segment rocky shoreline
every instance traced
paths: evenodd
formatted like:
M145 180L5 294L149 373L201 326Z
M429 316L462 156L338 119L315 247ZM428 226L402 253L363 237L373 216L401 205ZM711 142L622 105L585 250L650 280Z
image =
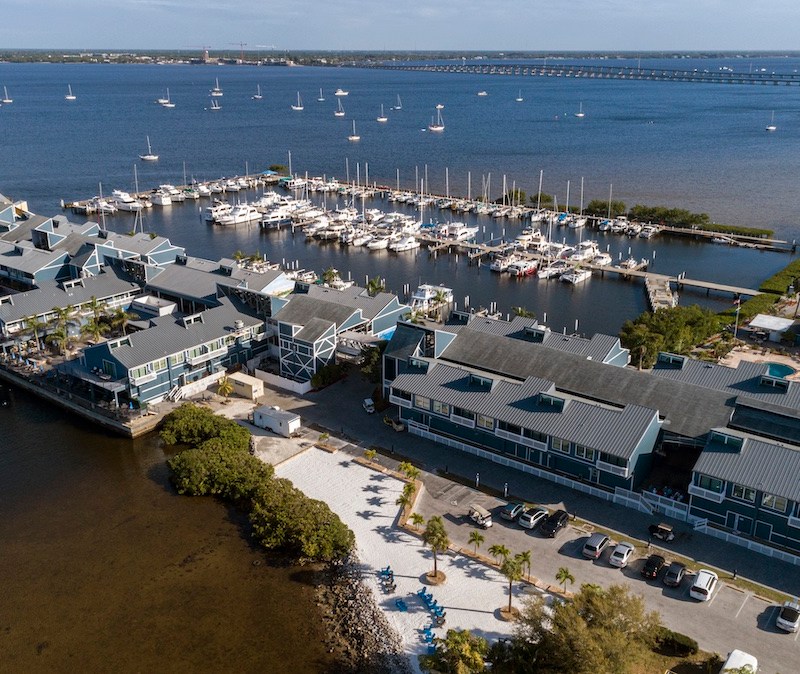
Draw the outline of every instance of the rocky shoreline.
M413 674L414 669L403 651L401 638L390 625L376 603L372 592L363 581L363 570L354 554L344 560L330 564L319 572L319 581L317 585L317 603L326 626L328 651L335 655L336 662L327 674Z

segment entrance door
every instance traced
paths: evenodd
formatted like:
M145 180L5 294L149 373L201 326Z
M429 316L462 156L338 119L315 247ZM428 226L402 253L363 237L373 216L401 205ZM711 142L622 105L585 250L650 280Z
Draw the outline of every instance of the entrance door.
M747 535L751 535L753 531L753 519L742 515L738 513L729 511L726 520L726 526L732 530L732 531Z

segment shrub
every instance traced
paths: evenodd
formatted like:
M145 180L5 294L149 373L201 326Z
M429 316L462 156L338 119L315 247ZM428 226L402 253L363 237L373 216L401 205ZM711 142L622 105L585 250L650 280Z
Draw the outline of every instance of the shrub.
M665 654L670 654L676 657L686 657L698 653L698 645L696 641L688 636L671 630L665 627L659 626L657 634L657 642L659 650Z

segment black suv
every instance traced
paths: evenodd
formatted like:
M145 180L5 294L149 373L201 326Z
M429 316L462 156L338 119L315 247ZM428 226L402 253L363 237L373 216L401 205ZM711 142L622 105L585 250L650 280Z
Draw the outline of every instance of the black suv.
M569 520L569 514L563 510L557 510L548 516L541 525L540 530L542 534L547 537L554 537L561 529L565 528Z

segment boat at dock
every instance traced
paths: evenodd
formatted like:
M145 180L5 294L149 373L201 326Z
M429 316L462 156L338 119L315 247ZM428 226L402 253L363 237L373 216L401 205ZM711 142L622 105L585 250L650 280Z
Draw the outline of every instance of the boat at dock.
M582 283L590 278L592 273L591 270L577 267L572 270L564 273L560 276L560 280L576 285Z
M245 224L259 221L262 217L262 213L252 205L245 203L240 203L233 207L230 212L217 218L214 222L221 226L227 226L241 224Z
M452 304L454 300L453 290L442 285L437 286L429 284L421 284L412 294L410 300L410 304L412 311L420 311L427 312L440 307Z
M530 276L536 273L537 269L537 262L534 260L520 259L509 264L507 270L510 275L517 277Z
M560 276L571 268L569 266L564 260L556 260L539 268L537 272L537 277L541 279L547 279Z
M406 235L396 241L391 242L388 246L388 249L395 252L403 252L420 248L420 242L412 235Z
M512 253L507 255L499 255L493 259L489 267L491 271L502 273L502 272L506 272L511 264L517 262L520 258L516 254Z

